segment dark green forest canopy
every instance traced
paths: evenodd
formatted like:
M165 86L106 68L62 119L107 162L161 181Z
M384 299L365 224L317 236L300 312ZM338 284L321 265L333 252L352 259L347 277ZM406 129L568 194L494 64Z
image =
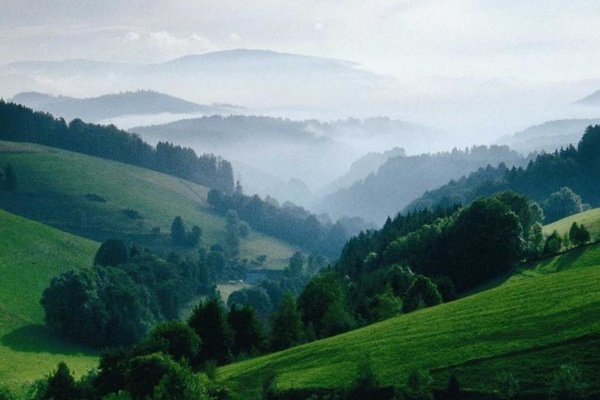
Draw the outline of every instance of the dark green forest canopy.
M114 125L104 126L86 123L77 118L68 124L62 119L56 119L49 114L34 111L23 106L0 100L0 140L35 143L68 150L147 168L175 176L212 188L216 188L225 192L233 192L233 170L229 162L211 154L197 156L194 150L165 142L159 142L155 148L144 142L139 136L117 129Z
M449 278L458 291L468 290L508 271L518 260L529 256L529 249L540 248L529 243L541 238L531 233L539 230L539 225L542 215L538 206L525 197L508 191L489 198L479 198L470 207L442 209L431 211L425 209L398 216L393 220L389 219L381 230L365 232L351 239L344 248L336 267L339 275L354 281L356 287L363 287L371 295L382 293L388 284L392 284L393 270L398 267L408 267L415 273L435 278L444 277Z
M600 205L600 140L600 125L595 125L587 128L577 147L572 146L549 153L541 154L524 168L507 168L503 163L495 168L489 166L478 170L467 177L463 177L457 181L454 180L438 189L426 193L407 207L405 211L416 210L426 208L447 207L456 204L469 204L477 198L483 196L488 196L501 191L510 190L525 195L538 202L544 207L543 202L547 201L553 193L560 192L562 188L569 188L575 193L580 196L583 202L595 207ZM568 215L554 214L547 212L548 219L544 222L550 222Z
M234 210L240 218L249 224L253 229L294 244L308 250L322 254L334 259L338 257L340 251L350 236L368 228L368 224L359 218L342 218L334 224L329 221L321 221L313 214L301 207L295 206L285 206L279 207L261 199L258 195L248 196L238 193L230 194L214 189L209 192L207 199L209 205L221 215L225 216L230 210Z

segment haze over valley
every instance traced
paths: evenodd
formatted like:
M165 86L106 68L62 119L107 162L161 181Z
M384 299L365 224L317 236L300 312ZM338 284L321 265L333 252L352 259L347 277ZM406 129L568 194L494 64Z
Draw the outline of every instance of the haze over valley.
M21 1L1 1L0 24L0 400L106 400L475 399L598 399L600 394L600 187L600 6L597 1L382 0L345 2L205 0Z

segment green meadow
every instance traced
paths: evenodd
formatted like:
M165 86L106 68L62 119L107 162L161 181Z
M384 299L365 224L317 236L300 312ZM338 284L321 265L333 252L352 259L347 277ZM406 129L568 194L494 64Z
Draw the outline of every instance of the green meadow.
M384 385L403 384L409 371L415 368L429 371L433 375L435 388L444 388L451 373L456 374L462 387L469 390L491 392L499 390L499 376L505 371L512 373L519 382L523 392L532 393L546 392L548 381L561 364L574 363L581 366L590 391L600 392L597 365L600 351L600 245L592 245L521 268L499 286L462 299L401 316L351 332L262 357L223 367L219 371L219 379L239 399L257 398L264 378L274 372L276 376L276 386L281 389L300 388L342 388L350 385L357 372L357 364L368 355L378 379Z
M554 230L558 231L561 235L568 234L569 230L574 222L584 225L590 232L592 241L600 240L600 208L595 208L560 220L548 225L544 226L543 231L544 235L550 235Z
M77 237L5 212L0 210L0 360L0 382L16 392L24 391L24 386L51 372L60 361L65 361L76 374L80 375L97 365L97 354L91 350L70 344L57 337L44 326L43 310L39 302L43 291L48 285L53 277L70 269L91 265L99 244L95 242Z
M198 225L203 231L202 241L209 246L223 241L225 220L212 212L206 204L207 188L175 177L116 162L52 148L31 144L0 142L0 167L10 163L16 171L19 187L17 192L5 194L0 197L0 208L10 212L98 242L113 237L156 249L169 248L169 235L171 222L178 215L182 217L188 230L194 225ZM268 256L264 267L278 269L287 265L289 258L296 249L283 242L252 231L249 236L241 241L241 256L250 260L263 254Z

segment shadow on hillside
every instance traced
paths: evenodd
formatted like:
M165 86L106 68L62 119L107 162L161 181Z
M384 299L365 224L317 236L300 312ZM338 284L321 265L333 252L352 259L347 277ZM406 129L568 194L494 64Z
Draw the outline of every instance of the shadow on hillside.
M91 354L94 352L89 349L71 344L52 333L52 331L43 325L30 324L15 329L0 338L0 344L15 351L22 352L44 353L70 355Z

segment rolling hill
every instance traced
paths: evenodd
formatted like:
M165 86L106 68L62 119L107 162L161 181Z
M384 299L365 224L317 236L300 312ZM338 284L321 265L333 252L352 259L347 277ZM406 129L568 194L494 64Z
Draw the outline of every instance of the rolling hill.
M203 104L222 103L233 103L256 107L284 109L291 107L314 109L323 104L337 104L340 109L351 106L356 109L361 109L357 104L364 105L377 100L381 101L382 93L386 93L399 84L394 79L368 72L351 62L263 50L236 49L188 56L157 64L145 64L100 62L88 60L44 61L17 62L6 65L0 79L5 95L13 95L19 92L30 91L53 93L56 87L60 87L63 94L80 97L103 94L107 92L134 91L140 88L149 88ZM9 89L18 91L10 94ZM8 76L12 79L2 79Z
M68 343L52 334L43 324L43 309L39 302L43 289L47 287L53 277L70 269L83 267L91 265L99 244L8 213L0 209L0 283L0 367L0 382L14 391L22 390L21 385L32 382L51 372L60 361L65 361L80 376L98 364L97 353L85 348Z
M600 90L599 90L575 102L575 104L579 104L591 106L596 106L600 105Z
M221 383L230 388L236 399L256 398L264 378L276 372L275 384L280 390L315 388L348 388L356 374L357 366L368 355L377 378L384 386L405 382L408 371L417 368L431 371L436 389L445 388L450 374L455 373L463 389L489 393L499 390L498 377L504 371L511 372L519 382L523 393L547 393L548 380L561 364L575 363L581 367L590 392L600 394L600 383L597 379L597 361L600 356L600 319L593 317L600 314L600 294L597 283L600 279L600 245L596 244L519 268L496 287L465 298L398 317L341 335L221 368L218 375Z
M197 104L164 94L148 90L140 90L133 92L124 92L113 94L109 94L91 98L77 98L65 96L55 96L34 92L23 92L14 96L10 101L24 105L38 111L47 112L57 117L61 117L68 121L78 118L88 122L99 122L105 119L128 115L143 115L163 113L180 114L198 113L209 114L216 114L228 111L224 108Z
M600 119L597 118L593 119L570 119L549 121L541 124L532 126L525 129L510 136L505 136L498 140L497 144L507 145L513 149L518 151L525 155L534 152L539 152L544 151L549 152L553 152L557 149L567 147L571 144L575 146L581 138L581 134L587 126L600 124Z
M381 225L389 215L393 217L413 200L427 191L490 164L495 166L501 163L511 166L526 165L527 160L519 154L505 146L474 146L463 150L455 149L451 152L410 156L398 156L389 158L373 173L349 186L336 191L324 197L314 207L316 211L327 213L336 219L342 216L357 216Z
M206 204L207 188L178 178L145 169L116 162L38 145L9 142L0 142L0 165L11 164L16 172L20 188L15 192L5 192L0 195L0 208L73 234L101 242L109 238L118 238L159 250L169 247L170 224L177 215L181 216L189 229L196 224L203 230L202 242L208 246L223 241L225 221L212 212ZM252 232L241 244L241 257L251 260L262 254L267 254L266 266L272 268L282 268L295 249L280 241Z
M589 210L582 213L576 214L547 225L543 229L543 233L546 235L550 235L554 230L558 231L561 236L568 234L569 230L574 222L582 224L590 231L591 239L593 241L600 240L600 208L594 208L596 209Z

